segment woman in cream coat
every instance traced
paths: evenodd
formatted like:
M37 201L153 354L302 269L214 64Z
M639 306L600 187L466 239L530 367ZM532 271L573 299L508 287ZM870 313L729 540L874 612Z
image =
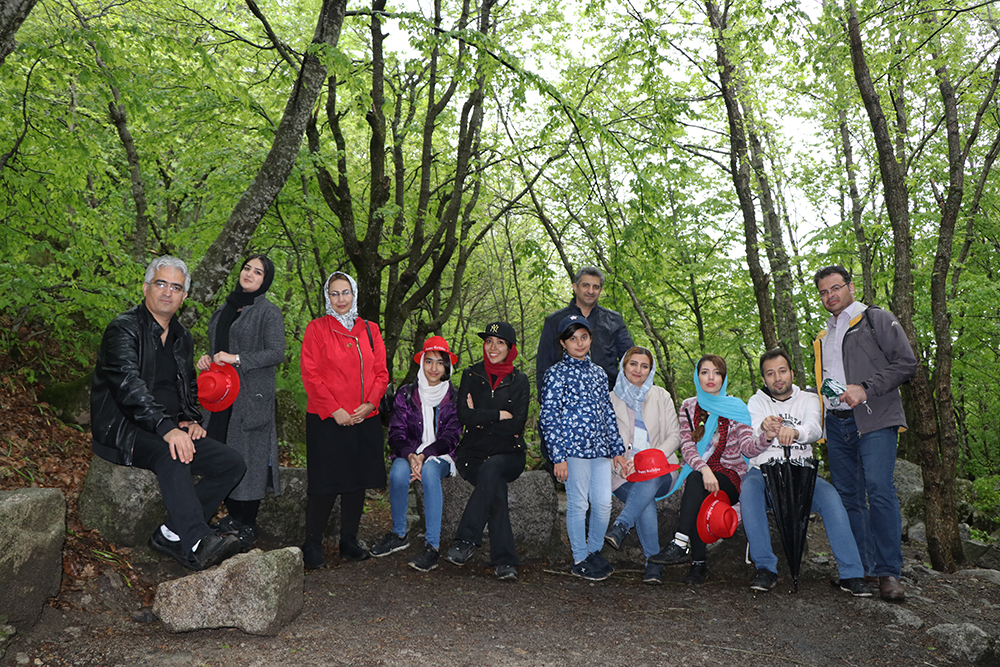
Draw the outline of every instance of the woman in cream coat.
M655 362L652 354L647 348L633 347L624 355L611 399L616 415L619 431L626 446L626 454L614 459L612 478L613 493L626 504L605 537L605 541L617 550L629 531L634 526L647 561L644 578L646 584L661 584L663 566L647 562L649 557L659 552L656 500L669 495L677 477L677 472L667 474L639 473L642 481L626 481L627 477L636 472L634 460L637 453L646 449L659 449L670 464L677 464L676 453L680 443L680 430L676 408L668 391L653 384L655 375Z

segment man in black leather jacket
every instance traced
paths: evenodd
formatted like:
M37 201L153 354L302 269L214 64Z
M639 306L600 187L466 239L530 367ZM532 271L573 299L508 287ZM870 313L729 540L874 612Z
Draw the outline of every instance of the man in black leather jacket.
M154 259L146 269L143 302L115 318L105 331L96 362L91 393L91 420L94 452L114 464L144 468L155 472L170 519L155 531L149 542L152 548L170 556L189 569L201 570L216 564L240 551L240 542L234 535L219 535L207 522L245 472L243 457L233 449L206 436L197 399L197 385L193 364L193 343L191 335L175 317L190 288L190 274L182 259L165 256ZM196 485L193 476L202 477Z

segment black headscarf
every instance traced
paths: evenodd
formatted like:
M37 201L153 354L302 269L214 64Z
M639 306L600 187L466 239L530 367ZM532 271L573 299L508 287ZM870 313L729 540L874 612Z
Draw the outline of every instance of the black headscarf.
M216 326L214 345L216 351L229 351L229 334L232 323L239 317L239 309L253 304L256 299L266 293L273 281L274 275L274 265L266 256L258 254L249 256L241 266L241 271L252 259L258 259L264 267L264 277L261 285L255 292L245 292L238 280L234 289L227 297Z
M274 275L274 265L265 255L250 255L241 266L241 270L253 259L257 259L262 263L264 270L264 278L259 289L253 292L245 292L238 281L232 292L227 296L216 326L214 345L216 351L230 351L229 335L232 324L240 316L240 309L253 304L255 300L266 292L272 283ZM228 427L232 412L231 406L225 410L211 414L209 419L207 433L209 437L223 443L227 442Z

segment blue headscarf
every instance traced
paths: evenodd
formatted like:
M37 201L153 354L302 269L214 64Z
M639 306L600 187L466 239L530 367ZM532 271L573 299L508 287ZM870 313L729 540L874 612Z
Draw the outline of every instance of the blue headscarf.
M649 374L640 387L635 386L624 374L624 368L625 358L620 362L618 374L614 389L614 393L630 408L641 415L642 407L648 392L654 383L656 367L655 361L650 356L651 366ZM636 353L647 356L644 352Z
M704 435L697 444L698 455L703 457L708 448L717 429L719 418L723 417L747 425L751 425L751 418L746 404L740 398L727 395L728 375L723 379L722 386L718 394L711 394L703 389L698 376L699 370L696 365L694 372L694 381L698 406L709 414L705 427ZM684 479L693 471L689 464L685 463L676 482L669 493L656 499L657 500L667 497L679 488Z

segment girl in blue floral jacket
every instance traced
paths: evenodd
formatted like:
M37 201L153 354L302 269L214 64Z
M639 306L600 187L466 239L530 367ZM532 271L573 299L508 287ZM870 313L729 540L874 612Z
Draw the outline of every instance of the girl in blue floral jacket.
M565 483L567 498L567 529L573 556L572 574L598 582L609 577L613 569L600 553L611 512L611 468L613 456L624 454L624 446L620 436L613 407L610 401L606 373L590 360L591 335L589 322L584 316L570 315L563 319L558 328L560 344L564 351L562 360L545 372L541 411L539 422L553 463L555 478ZM588 505L590 510L589 526L586 517Z

